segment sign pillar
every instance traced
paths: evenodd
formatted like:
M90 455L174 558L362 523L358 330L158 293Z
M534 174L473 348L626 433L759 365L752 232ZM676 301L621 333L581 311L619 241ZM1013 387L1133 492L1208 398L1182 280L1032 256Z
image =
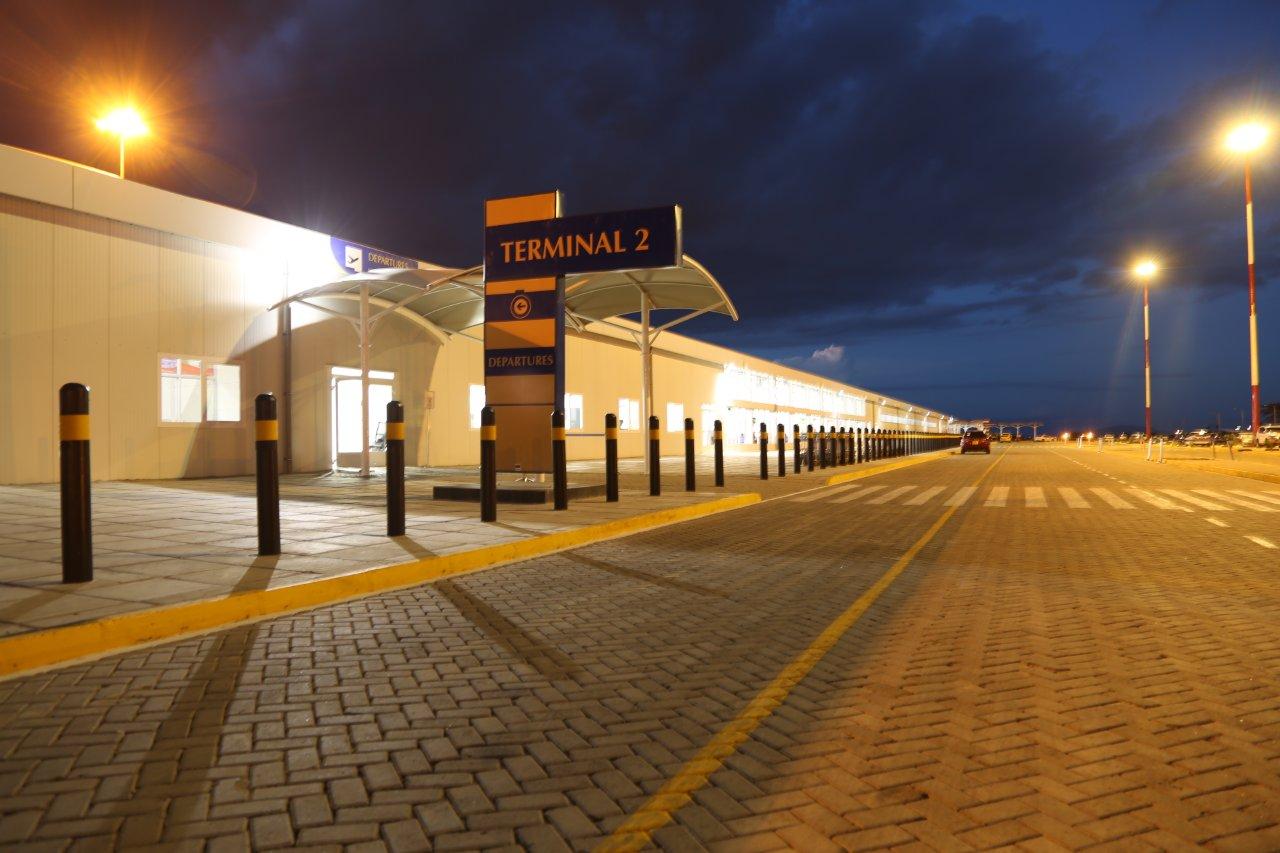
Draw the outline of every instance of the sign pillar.
M523 278L495 275L486 256L485 287L485 327L484 338L486 405L493 407L499 425L495 469L500 472L549 473L553 470L551 454L551 413L564 400L564 275L548 275ZM559 191L544 194L487 200L485 229L558 218L562 211Z
M642 409L641 418L643 423L649 423L649 417L656 413L652 411L653 405L653 377L652 362L650 306L648 295L644 294L641 299L641 319L642 391ZM646 452L646 474L650 469L656 463L650 458L650 454Z

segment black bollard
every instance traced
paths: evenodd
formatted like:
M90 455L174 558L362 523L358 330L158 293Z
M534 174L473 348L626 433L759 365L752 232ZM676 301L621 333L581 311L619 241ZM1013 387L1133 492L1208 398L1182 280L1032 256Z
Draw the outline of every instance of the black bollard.
M405 535L405 451L404 446L405 432L403 404L394 400L387 403L386 422L386 484L387 536Z
M481 519L484 523L497 521L496 440L497 431L495 410L487 405L481 409L480 486Z
M825 426L820 426L818 433L818 445L819 467L824 470L827 466L827 439Z
M807 454L807 469L810 473L814 470L815 466L816 447L815 446L815 433L812 425L808 425L806 446Z
M61 511L62 583L81 583L93 580L90 450L89 389L81 383L66 383L59 390L60 434L60 487Z
M714 460L714 478L715 486L720 487L724 487L724 471L723 438L722 424L720 420L715 420L713 432Z
M606 484L606 502L615 502L619 501L618 476L618 434L617 417L613 414L606 414L605 419L605 462Z
M856 465L864 462L863 451L863 428L859 427L856 431L854 438L854 451L855 455L854 459Z
M691 492L696 490L695 453L695 440L694 436L695 426L692 418L685 418L684 423L685 484L685 490Z
M279 495L277 401L272 393L261 393L255 398L256 478L258 528L258 552L260 556L279 555L281 551Z
M760 480L767 480L769 464L768 459L768 438L767 425L761 421L758 441L759 443L760 465Z
M801 436L799 424L793 424L793 431L792 452L793 464L793 473L798 474L801 472Z
M650 415L648 426L649 435L650 481L650 496L657 496L661 495L660 452L660 425L659 418L655 415Z
M786 434L784 425L780 423L777 426L777 433L778 475L780 478L786 476Z
M553 474L553 498L555 510L567 510L569 505L567 483L567 462L565 428L565 414L563 409L557 408L552 411L552 452Z
M846 431L844 427L839 428L838 449L838 465L843 466L848 465L848 451Z

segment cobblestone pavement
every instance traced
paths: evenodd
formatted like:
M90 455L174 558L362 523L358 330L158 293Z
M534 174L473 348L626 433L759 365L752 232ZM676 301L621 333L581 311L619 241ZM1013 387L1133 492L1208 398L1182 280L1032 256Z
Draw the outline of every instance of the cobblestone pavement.
M641 809L669 779L694 777L681 796L663 799L648 843L667 849L990 848L1280 848L1280 599L1273 577L1280 488L1060 448L1015 446L987 456L954 457L681 525L422 587L389 593L0 683L0 845L23 849L163 846L217 849L347 846L351 849L593 848ZM815 665L779 692L771 714L744 714L763 689L800 659ZM893 566L903 571L844 633L826 631ZM732 724L742 733L723 762L688 763ZM826 636L825 656L804 655Z
M699 458L697 492L685 492L682 459L663 459L663 495L651 498L640 460L625 459L620 462L621 502L608 504L603 497L573 500L568 511L557 512L549 505L501 505L498 524L480 523L477 503L432 500L432 486L441 483L476 482L476 469L412 469L407 480L406 536L385 537L385 480L342 475L294 475L281 478L282 555L258 558L253 477L95 484L93 497L95 577L89 584L62 584L60 562L60 521L57 485L0 486L0 637L178 603L221 597L234 592L281 587L435 555L464 551L751 491L776 494L821 484L833 470L759 482L757 457L739 452L726 458L726 487L714 488L711 458ZM602 464L585 462L571 465L570 482L603 483Z

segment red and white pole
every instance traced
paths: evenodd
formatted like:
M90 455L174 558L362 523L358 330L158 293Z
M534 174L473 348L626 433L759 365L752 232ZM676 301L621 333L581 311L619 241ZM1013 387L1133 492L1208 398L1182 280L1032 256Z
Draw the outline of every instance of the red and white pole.
M1259 382L1259 366L1256 299L1255 251L1254 246L1253 209L1250 164L1246 158L1245 163L1245 188L1249 305L1250 364L1251 372L1251 403L1252 431L1254 435L1254 445L1257 446L1261 420Z
M1149 286L1144 284L1143 292L1144 342L1145 390L1145 423L1146 437L1150 438L1152 434L1151 368L1150 333L1149 308Z

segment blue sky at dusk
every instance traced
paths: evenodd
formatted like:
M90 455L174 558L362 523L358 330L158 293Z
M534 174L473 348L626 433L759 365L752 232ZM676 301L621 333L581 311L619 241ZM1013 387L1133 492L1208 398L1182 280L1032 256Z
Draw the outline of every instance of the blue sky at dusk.
M967 417L1038 418L1067 429L1141 423L1141 299L1123 272L1134 255L1153 251L1166 266L1152 299L1156 427L1237 425L1248 408L1247 310L1241 164L1224 154L1221 137L1232 119L1255 112L1280 121L1280 2L958 2L353 3L103 3L6 1L0 20L0 141L110 168L114 152L86 123L95 102L130 91L154 118L156 142L131 156L131 178L437 262L469 266L481 257L483 198L560 188L569 213L680 202L685 208L685 250L717 274L737 302L743 320L699 319L690 331L711 340ZM1254 164L1264 403L1280 394L1280 143Z

